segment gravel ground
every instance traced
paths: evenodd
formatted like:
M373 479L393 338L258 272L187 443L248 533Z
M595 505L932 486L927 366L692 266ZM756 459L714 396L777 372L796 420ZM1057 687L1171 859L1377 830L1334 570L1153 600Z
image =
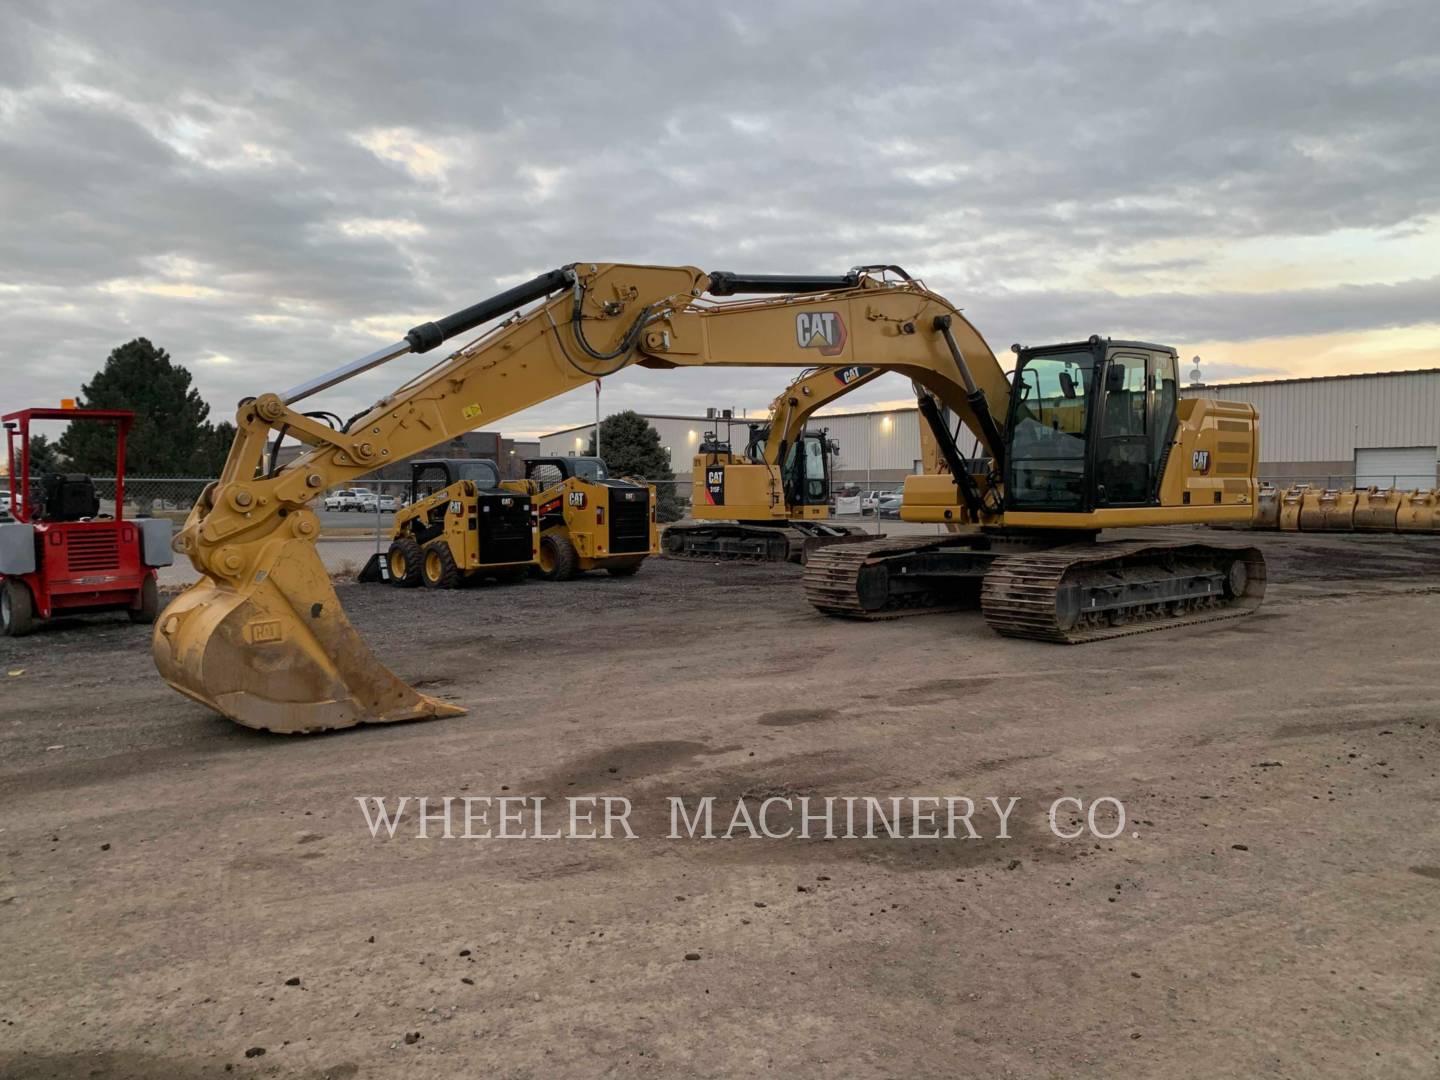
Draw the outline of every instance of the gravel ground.
M638 577L427 592L347 585L340 594L356 625L397 674L470 710L460 719L296 738L247 732L171 692L153 673L145 631L115 617L66 622L0 646L0 1076L60 1078L614 1076L1410 1077L1439 1074L1440 704L1434 665L1440 538L1206 535L1207 540L1261 543L1271 563L1271 590L1260 613L1244 619L1072 649L996 638L973 612L861 625L817 617L800 598L797 568L648 562ZM738 803L831 796L968 796L979 839L669 839L668 797L714 795L717 832ZM370 837L356 796L593 796L628 797L635 840L417 838L413 817L391 839ZM1113 840L1057 838L1046 811L1065 795L1121 800L1127 824ZM987 798L1019 798L1001 839Z

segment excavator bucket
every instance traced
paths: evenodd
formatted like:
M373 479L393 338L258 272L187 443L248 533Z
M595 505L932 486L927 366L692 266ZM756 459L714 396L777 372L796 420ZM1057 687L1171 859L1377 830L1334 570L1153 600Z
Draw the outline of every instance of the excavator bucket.
M298 538L273 541L245 583L233 585L205 575L176 598L157 619L152 641L154 659L162 676L177 690L245 726L277 733L310 733L350 726L461 715L465 710L417 692L380 664L348 621L312 540Z

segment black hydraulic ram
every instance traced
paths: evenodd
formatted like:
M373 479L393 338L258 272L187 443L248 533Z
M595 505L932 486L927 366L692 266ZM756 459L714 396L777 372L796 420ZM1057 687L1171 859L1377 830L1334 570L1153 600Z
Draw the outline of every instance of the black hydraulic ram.
M980 520L984 507L984 499L963 458L933 396L926 392L920 396L917 403L921 415L928 424L962 498L976 521Z
M951 330L952 320L950 315L939 315L934 318L934 327L943 337L959 370L967 392L967 401L981 429L980 433L991 453L996 471L1003 473L1006 449L1003 437L990 409L985 391L977 386L963 354Z
M292 404L407 353L423 353L490 320L570 285L574 279L568 267L550 271L474 305L436 321L424 323L410 330L404 339L287 390L280 396L286 404Z
M740 294L777 294L821 292L854 288L859 284L859 274L854 272L838 276L767 275L744 275L721 271L716 271L708 273L709 283L708 292L717 296L730 296Z
M466 332L500 315L507 313L569 285L572 281L571 272L566 269L556 269L543 274L465 309L438 320L422 324L410 330L405 337L414 353L424 353L457 335Z

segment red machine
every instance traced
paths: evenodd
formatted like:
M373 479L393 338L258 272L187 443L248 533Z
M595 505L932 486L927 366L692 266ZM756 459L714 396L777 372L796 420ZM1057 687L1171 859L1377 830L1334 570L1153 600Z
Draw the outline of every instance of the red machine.
M163 519L123 520L125 441L135 415L130 411L68 408L56 409L27 409L3 416L9 455L9 512L13 519L0 525L0 623L6 636L21 636L33 630L37 621L72 613L125 610L134 623L153 623L159 609L155 566L170 564L170 521ZM30 466L30 423L51 420L114 424L116 435L114 516L102 514L92 478L81 474L48 473L32 478Z

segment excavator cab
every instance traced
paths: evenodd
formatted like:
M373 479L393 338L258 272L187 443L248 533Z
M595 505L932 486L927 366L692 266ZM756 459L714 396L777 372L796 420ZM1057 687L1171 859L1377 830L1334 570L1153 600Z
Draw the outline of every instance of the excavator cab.
M825 429L818 433L806 432L793 444L787 448L781 471L782 484L786 503L793 507L828 505L830 484L830 461L836 447ZM770 435L770 426L755 424L751 426L751 436L744 455L750 463L762 464L765 459L765 447Z
M1018 360L1012 381L1005 477L1006 511L1086 512L1113 507L1161 506L1161 483L1178 420L1177 354L1169 347L1138 342L1090 341L1017 350Z
M828 505L831 447L827 433L807 433L788 449L782 472L786 501L793 506L811 506Z

